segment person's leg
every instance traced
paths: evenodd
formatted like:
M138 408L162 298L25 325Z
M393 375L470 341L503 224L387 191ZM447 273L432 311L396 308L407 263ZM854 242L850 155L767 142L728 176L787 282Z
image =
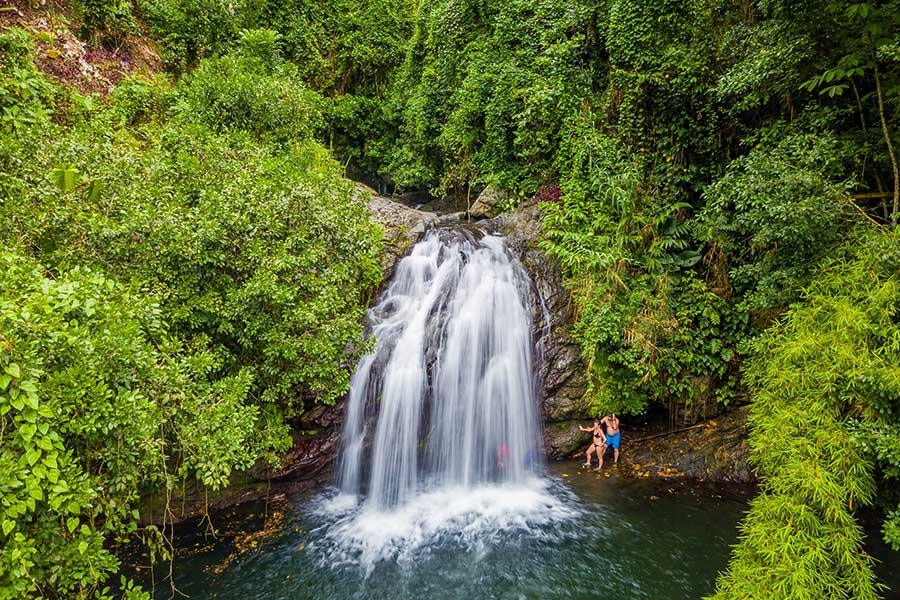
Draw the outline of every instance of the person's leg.
M614 464L617 464L619 457L619 450L620 449L616 448L614 450Z
M587 466L591 466L591 453L594 447L592 443L587 449L585 453L586 458L585 461L584 465Z
M604 460L604 456L606 448L606 445L598 448L597 454L598 458L598 466L596 470L598 471L602 470Z

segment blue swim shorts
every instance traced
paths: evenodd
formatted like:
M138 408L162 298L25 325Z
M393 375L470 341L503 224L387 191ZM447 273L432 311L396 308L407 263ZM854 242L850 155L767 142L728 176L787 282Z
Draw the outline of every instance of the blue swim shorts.
M619 432L613 435L607 435L606 440L606 445L618 450L620 446L621 432Z

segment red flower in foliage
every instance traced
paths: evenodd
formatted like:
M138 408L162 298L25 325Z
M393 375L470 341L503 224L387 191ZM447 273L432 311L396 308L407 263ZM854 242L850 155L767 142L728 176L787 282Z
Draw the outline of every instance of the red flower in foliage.
M556 203L560 201L560 185L553 184L555 185L546 185L540 188L536 195L537 202L543 202Z

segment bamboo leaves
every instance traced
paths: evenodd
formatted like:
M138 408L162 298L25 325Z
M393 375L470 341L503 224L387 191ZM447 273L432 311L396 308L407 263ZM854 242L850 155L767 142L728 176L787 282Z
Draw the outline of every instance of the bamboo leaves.
M751 457L762 479L760 495L752 502L728 571L720 577L716 599L761 598L771 599L878 598L881 590L872 571L872 559L862 551L863 533L855 518L854 509L874 501L876 488L875 475L897 479L900 450L900 390L896 387L900 357L892 342L900 323L883 320L900 303L899 272L892 257L898 245L897 235L869 230L846 246L841 256L825 264L806 293L805 303L795 305L784 320L761 337L744 376L754 398L750 418ZM895 512L885 526L885 537L896 545Z

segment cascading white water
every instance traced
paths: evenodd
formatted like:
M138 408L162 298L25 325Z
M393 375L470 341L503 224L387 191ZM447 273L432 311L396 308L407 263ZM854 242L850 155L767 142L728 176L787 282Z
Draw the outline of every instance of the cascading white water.
M355 496L366 490L366 505L376 511L404 505L424 490L467 489L486 483L522 483L537 464L540 433L533 377L529 280L523 268L506 249L502 238L460 228L431 230L398 265L394 277L369 314L370 332L376 339L374 350L361 359L352 380L345 418L339 480L341 491ZM368 486L362 480L363 464L369 464Z
M502 238L463 228L430 230L398 264L391 282L368 314L369 332L375 339L372 351L361 359L352 378L345 418L338 484L342 493L323 499L319 512L328 524L326 534L312 547L331 568L356 563L370 573L381 560L414 561L435 544L457 543L474 550L506 535L558 538L555 526L580 514L563 487L539 473L540 437L532 348L530 280L521 265L506 248Z

